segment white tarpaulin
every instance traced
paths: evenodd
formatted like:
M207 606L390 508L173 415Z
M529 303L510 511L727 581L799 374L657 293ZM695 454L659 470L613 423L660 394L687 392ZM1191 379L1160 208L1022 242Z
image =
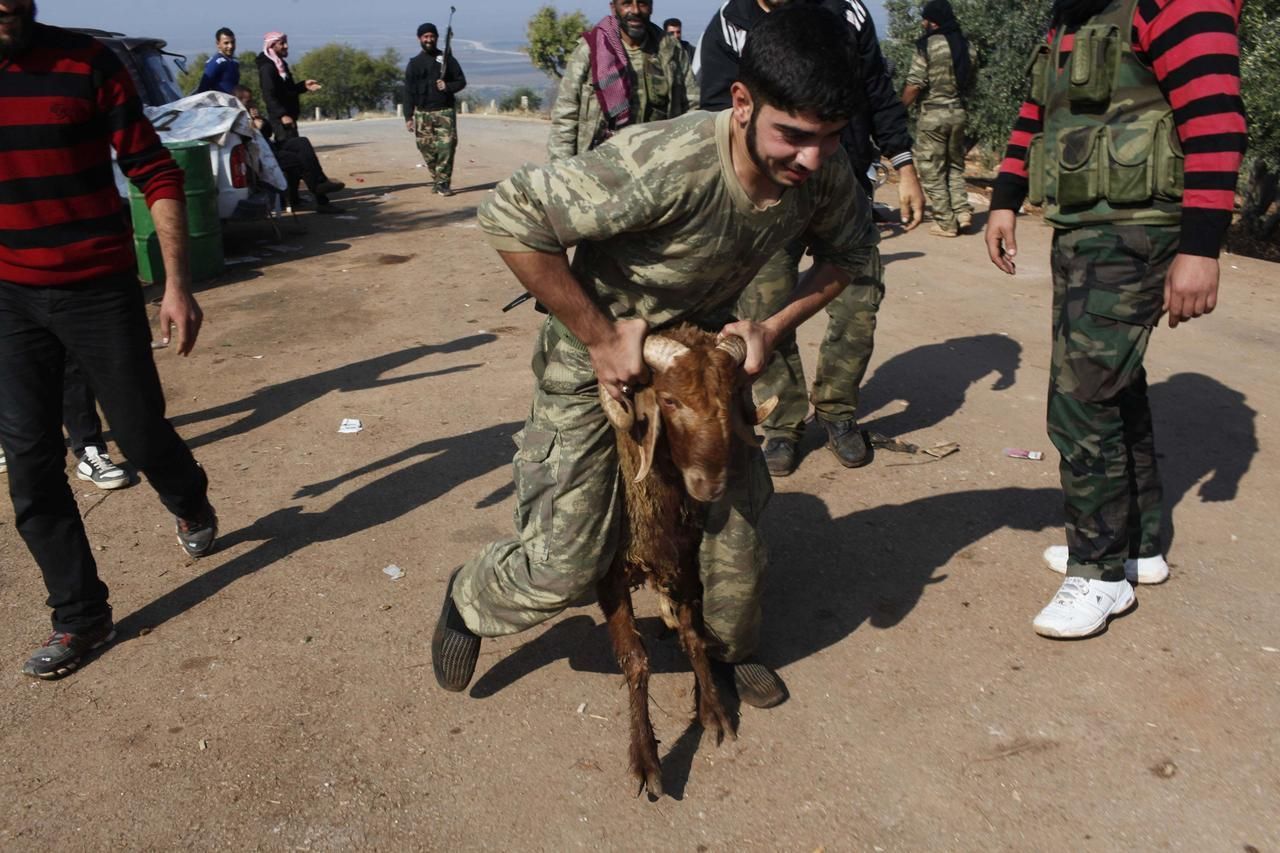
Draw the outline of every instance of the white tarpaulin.
M190 96L158 107L146 107L145 111L163 142L206 141L217 148L211 152L212 158L219 158L221 148L244 141L248 152L248 166L260 180L283 193L287 188L287 182L268 143L256 130L248 113L238 99L222 92L210 91ZM214 160L215 175L219 171L217 159Z

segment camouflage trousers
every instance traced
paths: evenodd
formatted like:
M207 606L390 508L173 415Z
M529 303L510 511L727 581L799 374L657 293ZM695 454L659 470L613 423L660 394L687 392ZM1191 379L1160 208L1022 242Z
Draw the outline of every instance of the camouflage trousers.
M454 585L453 599L470 629L482 636L504 636L528 629L593 596L596 582L607 572L619 546L622 496L615 436L599 402L595 376L586 349L550 318L540 333L533 360L536 387L529 417L516 439L518 447L514 460L516 538L489 543L480 554L463 566ZM709 654L733 662L751 653L757 644L761 617L760 589L766 554L758 529L759 518L773 490L761 451L739 445L741 456L734 462L725 497L707 506L699 562Z
M1162 489L1157 467L1144 361L1149 338L1162 310L1164 277L1178 247L1178 227L1107 224L1055 231L1051 261L1054 285L1053 329L1054 333L1047 420L1049 437L1061 455L1060 476L1064 492L1070 575L1111 581L1123 579L1124 559L1161 554Z
M922 186L928 197L935 222L949 230L957 229L957 216L963 213L972 214L964 179L965 161L965 143L964 139L966 115L964 109L926 108L921 110L913 156L918 166Z
M455 153L458 141L455 110L451 108L436 110L415 109L413 117L416 145L437 186L448 186L451 181Z
M826 333L821 343L811 396L806 395L807 385L795 334L778 342L764 373L757 379L752 389L757 402L778 395L779 405L762 425L766 437L800 440L811 401L818 416L830 423L855 418L860 388L872 355L878 310L884 295L883 271L878 250L864 279L853 281L825 308L829 318ZM794 243L768 260L738 299L738 317L762 321L786 305L798 282L802 246Z

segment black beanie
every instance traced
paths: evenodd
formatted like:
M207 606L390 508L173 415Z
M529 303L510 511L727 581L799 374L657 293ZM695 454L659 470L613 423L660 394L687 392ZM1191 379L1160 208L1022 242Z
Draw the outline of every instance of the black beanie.
M420 39L424 33L430 33L438 36L438 31L435 25L431 23L422 23L417 30L417 35Z
M939 25L945 25L954 23L956 19L950 3L946 0L931 0L925 3L922 12L922 17Z

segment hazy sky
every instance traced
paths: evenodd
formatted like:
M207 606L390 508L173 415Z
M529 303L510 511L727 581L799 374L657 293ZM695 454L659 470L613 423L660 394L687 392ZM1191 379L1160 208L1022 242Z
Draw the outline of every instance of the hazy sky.
M278 29L290 34L296 53L331 40L367 45L372 38L397 47L406 55L416 51L416 24L429 20L443 26L449 14L449 2L434 0L218 0L38 0L39 18L47 23L91 27L165 38L175 50L191 51L212 45L214 30L227 25L237 32L241 50L259 50L262 33ZM522 41L526 21L546 0L453 0L455 36L482 41ZM657 23L669 15L683 19L687 37L699 35L723 0L656 0L653 15ZM561 11L582 10L592 22L607 12L608 0L550 0ZM867 0L882 31L885 24L880 0ZM397 43L402 32L404 45Z

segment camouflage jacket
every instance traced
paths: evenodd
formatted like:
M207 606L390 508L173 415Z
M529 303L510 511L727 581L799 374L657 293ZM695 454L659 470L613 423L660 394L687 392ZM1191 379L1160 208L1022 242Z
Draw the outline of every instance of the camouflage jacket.
M732 110L716 114L695 113L673 120L628 128L590 153L542 167L526 166L500 185L478 210L479 223L496 249L509 252L536 251L555 253L577 246L572 267L577 279L598 308L611 319L643 317L654 328L685 320L706 326L732 317L735 301L766 260L798 237L811 246L816 260L829 262L861 281L873 267L879 232L871 225L868 199L857 188L846 156L832 156L802 185L785 191L779 201L763 209L753 204L734 171L730 150Z
M942 35L934 35L927 40L927 54L919 49L915 50L905 85L921 88L919 103L922 108L935 107L963 108L963 93L957 82L948 39ZM977 68L977 51L971 41L969 47L969 56L972 67Z
M674 118L698 107L699 97L689 58L678 42L652 26L648 47L638 52L628 51L629 58L639 54L645 56L644 67L636 70L636 80L631 99L633 123L637 124ZM589 47L585 40L580 40L566 66L551 113L552 122L548 145L548 160L564 159L588 151L604 126L603 114L591 75Z

